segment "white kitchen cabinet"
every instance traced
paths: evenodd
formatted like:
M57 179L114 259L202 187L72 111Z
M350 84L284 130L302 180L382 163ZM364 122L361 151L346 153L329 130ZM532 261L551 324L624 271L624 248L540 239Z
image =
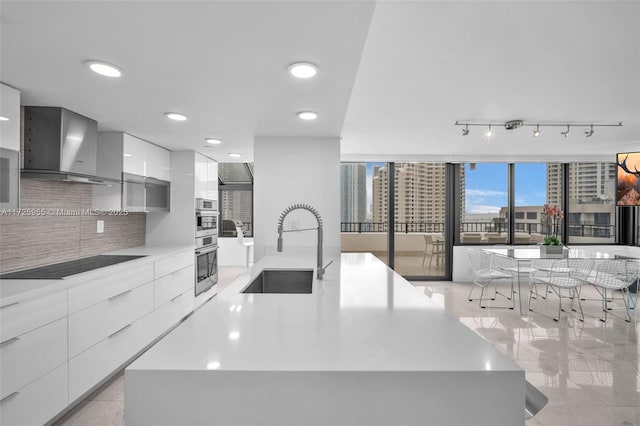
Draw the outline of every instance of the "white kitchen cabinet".
M71 358L126 326L132 323L153 310L154 304L154 292L153 283L150 282L139 287L125 291L97 304L70 315L69 320L69 357Z
M9 120L0 120L0 147L14 151L20 151L20 92L13 88L4 84L0 83L0 113L1 116Z
M218 200L218 164L216 161L209 159L207 163L207 177L208 175L207 184L207 199Z
M195 154L195 198L200 198L216 200L218 199L218 164L216 161L196 152Z
M66 317L67 313L67 291L58 291L49 294L8 304L4 306L0 307L0 335L3 342L57 320Z
M67 361L67 319L63 318L54 322L3 342L0 348L0 399L5 398L34 380L46 374Z
M194 186L195 198L207 198L208 192L208 158L199 153L195 153L195 174L194 178L195 178Z
M154 287L154 307L158 308L189 289L194 293L195 268L193 264L191 265L155 280Z
M8 426L27 426L44 424L64 409L68 404L68 366L66 362L55 369L24 387L13 393L0 402L0 424Z
M192 283L191 287L174 297L166 303L154 310L154 320L155 334L160 335L174 326L183 318L187 315L193 312L195 295Z
M123 149L123 172L145 177L150 177L170 182L171 174L170 151L166 149L128 134L122 133Z
M134 174L140 176L147 176L147 160L146 162L147 150L146 148L147 142L128 134L124 133L122 135L123 151L123 172Z
M154 278L157 279L194 264L195 258L193 250L189 250L169 256L165 257L158 261L154 262Z
M139 286L153 281L154 263L149 261L141 263L126 265L119 265L118 270L110 273L101 275L99 278L95 278L84 284L69 288L68 292L69 314L80 311L85 308L101 302L135 288Z
M151 177L166 181L171 181L171 166L170 151L166 149L147 142L146 148L146 155L147 173L146 177Z
M69 360L69 401L73 402L105 378L114 372L142 350L156 338L153 313L150 313L140 319L122 328L103 340Z

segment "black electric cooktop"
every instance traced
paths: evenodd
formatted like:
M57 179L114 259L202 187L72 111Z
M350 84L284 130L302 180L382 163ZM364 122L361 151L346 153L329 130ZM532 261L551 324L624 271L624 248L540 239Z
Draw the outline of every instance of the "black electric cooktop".
M54 264L0 275L0 279L60 279L81 273L108 266L140 258L146 256L138 255L99 255L81 259Z

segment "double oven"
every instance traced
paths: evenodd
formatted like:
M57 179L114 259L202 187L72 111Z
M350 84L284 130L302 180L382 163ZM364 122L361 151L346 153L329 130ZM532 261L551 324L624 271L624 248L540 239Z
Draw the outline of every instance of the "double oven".
M218 259L217 254L218 246L217 242L218 236L218 228L219 214L217 208L217 201L197 198L196 201L196 209L195 214L196 230L195 234L196 238L195 259L196 268L195 291L195 297L208 290L218 282Z

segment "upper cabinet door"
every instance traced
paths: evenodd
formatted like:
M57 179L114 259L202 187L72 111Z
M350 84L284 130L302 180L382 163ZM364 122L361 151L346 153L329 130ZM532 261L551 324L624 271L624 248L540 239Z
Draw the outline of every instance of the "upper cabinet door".
M195 153L195 177L194 188L195 198L201 198L208 199L208 158L198 153Z
M148 143L140 139L124 133L123 138L123 172L147 177L147 162L146 158L147 152L147 147Z
M0 83L0 116L9 120L0 119L0 147L15 151L20 151L20 91Z
M170 151L150 143L147 143L146 151L147 177L151 177L162 180L169 181L171 180L171 172Z
M218 200L218 164L215 160L207 159L207 198L213 200Z

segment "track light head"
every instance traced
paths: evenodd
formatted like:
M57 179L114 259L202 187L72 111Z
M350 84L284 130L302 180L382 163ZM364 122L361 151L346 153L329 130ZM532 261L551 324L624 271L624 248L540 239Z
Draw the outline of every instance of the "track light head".
M593 125L592 126L591 124L590 129L585 129L585 131L584 132L586 137L590 137L592 136L594 132Z
M539 125L536 125L536 128L533 132L533 137L539 137L540 135Z
M566 131L561 132L561 135L565 137L566 138L570 132L570 127L568 124L567 127Z
M490 123L488 126L488 129L485 134L486 137L491 137L493 133L492 132L492 128Z
M469 131L468 124L464 126L466 127L462 129L462 135L465 136L469 134Z

